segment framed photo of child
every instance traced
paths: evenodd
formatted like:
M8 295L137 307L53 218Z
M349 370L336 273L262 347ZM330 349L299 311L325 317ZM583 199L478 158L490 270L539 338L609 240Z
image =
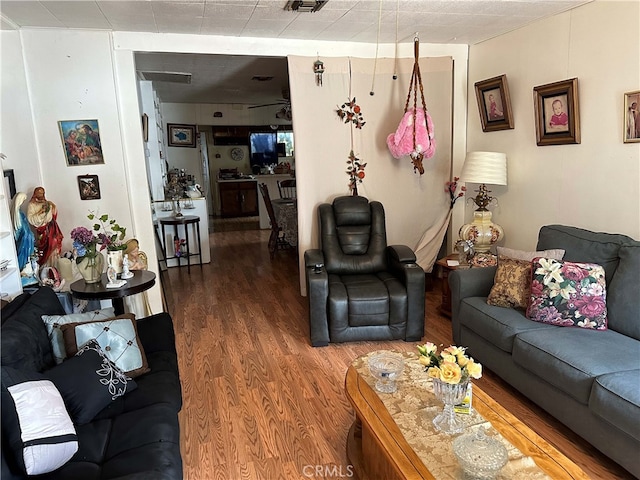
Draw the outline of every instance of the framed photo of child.
M511 108L511 104L506 75L500 76L477 82L475 84L476 95L483 131L488 132L509 129L514 129L514 123Z
M571 79L534 87L534 102L536 125L536 138L538 146L569 144L581 144L580 133L578 91L578 78Z
M624 118L623 122L624 130L624 134L623 139L624 143L640 143L640 90L636 91L624 93Z

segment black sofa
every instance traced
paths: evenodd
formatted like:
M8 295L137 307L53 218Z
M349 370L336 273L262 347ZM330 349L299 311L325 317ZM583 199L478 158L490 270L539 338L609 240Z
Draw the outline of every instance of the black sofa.
M75 426L78 450L68 462L52 472L29 478L21 468L10 440L12 433L9 422L4 421L5 412L3 407L2 444L2 467L1 476L3 480L30 478L77 480L138 479L182 479L182 461L180 451L180 434L178 414L182 406L182 398L172 318L166 312L136 320L138 337L143 347L150 371L135 378L136 388L112 401L89 422ZM60 367L55 365L47 331L41 315L65 315L64 310L55 293L49 288L44 287L32 294L22 294L2 309L1 346L2 381L3 400L7 391L5 384L10 372L33 376L50 374ZM71 385L81 391L87 385Z

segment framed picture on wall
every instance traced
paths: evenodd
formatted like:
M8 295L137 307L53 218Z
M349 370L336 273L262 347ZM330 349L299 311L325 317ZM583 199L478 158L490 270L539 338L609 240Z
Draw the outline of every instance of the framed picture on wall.
M99 184L99 180L97 175L78 175L78 184L80 196L81 200L91 200L100 199L101 197Z
M196 125L171 124L167 124L168 134L168 146L177 147L187 147L196 148Z
M581 144L580 133L578 91L578 78L571 79L534 87L534 102L536 126L536 138L538 146L569 144Z
M68 120L58 122L59 129L65 152L67 166L74 166L104 164L100 135L99 131L98 120Z
M636 91L630 92L624 94L624 118L623 122L624 130L623 135L624 143L640 143L640 90Z
M514 127L510 98L506 75L496 77L481 81L475 83L476 94L483 131L488 132L509 129L513 129Z

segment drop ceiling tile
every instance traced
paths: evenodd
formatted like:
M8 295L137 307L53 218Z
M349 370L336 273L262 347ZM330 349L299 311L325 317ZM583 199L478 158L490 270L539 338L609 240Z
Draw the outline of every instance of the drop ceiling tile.
M239 6L226 4L212 3L205 4L204 14L205 18L222 17L225 19L248 19L252 14L255 8L253 5L243 5Z
M62 1L48 1L43 3L48 10L68 28L95 28L106 29L110 28L109 22L100 10L95 2L89 1L80 2Z
M19 26L48 27L64 27L63 23L52 14L42 3L38 2L10 1L1 1L0 6L1 13Z
M151 2L154 15L159 16L164 16L168 17L175 16L191 16L195 17L197 16L201 17L204 15L205 5L203 1L194 2L188 1L180 2L174 1L170 2L158 1Z

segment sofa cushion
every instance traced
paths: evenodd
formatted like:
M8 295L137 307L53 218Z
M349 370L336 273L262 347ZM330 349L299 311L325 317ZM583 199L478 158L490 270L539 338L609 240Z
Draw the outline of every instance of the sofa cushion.
M490 305L509 308L520 308L525 309L529 300L531 279L531 261L519 260L500 255L498 257L498 263L493 286L487 299L487 303Z
M616 427L640 441L640 370L630 370L602 375L596 378L590 397L589 404L591 411Z
M44 287L31 294L27 300L7 318L3 318L0 337L1 364L23 370L39 372L54 365L48 334L41 318L42 314L53 314L64 315L65 312L53 289Z
M632 242L620 247L619 253L620 261L615 273L609 285L607 299L608 321L609 328L640 341L640 242Z
M82 313L77 313L62 315L42 315L42 320L44 323L48 334L55 363L60 365L67 356L64 344L64 339L61 327L66 324L89 322L115 317L113 306L109 308Z
M90 340L94 338L106 356L121 370L129 377L134 378L149 371L148 365L144 350L137 334L135 315L131 314L124 314L117 317L98 321L82 323L73 323L62 326L66 352L70 355L74 355L80 347Z
M606 330L607 324L606 292L605 275L604 269L599 265L588 263L580 263L541 258L536 258L532 263L532 276L530 300L526 313L526 317L533 320L560 326L571 326L599 330Z
M60 393L52 382L36 372L25 372L9 367L2 367L2 385L1 396L3 436L6 440L16 463L22 471L29 475L38 475L54 471L69 461L78 449L78 441L75 429Z
M55 478L66 479L99 480L130 478L156 480L182 478L182 463L179 446L180 438L178 419L174 410L166 404L154 404L142 410L125 413L110 419L96 420L77 428L80 448L74 458L57 472Z
M519 333L531 330L552 329L557 329L557 327L529 320L524 315L523 310L509 309L488 305L485 297L469 297L462 300L460 304L459 323L465 327L509 354L512 350L514 338Z
M61 393L70 414L76 424L83 424L89 422L113 400L136 388L135 382L129 378L108 359L95 340L91 340L80 349L75 356L47 371L43 375L54 383Z
M637 369L640 356L640 342L611 330L603 331L575 328L556 328L549 330L539 330L520 333L514 339L512 357L514 362L572 397L582 404L587 405L594 380L598 376L614 372Z
M496 248L498 257L503 256L518 260L524 260L529 262L538 257L552 258L558 260L562 260L565 252L565 249L552 249L540 251L524 251L498 246Z
M557 248L565 249L563 260L575 262L587 262L602 265L605 270L607 283L609 283L618 265L618 251L621 245L634 241L634 239L624 235L588 231L580 228L560 225L548 225L540 228L536 250L543 250Z

